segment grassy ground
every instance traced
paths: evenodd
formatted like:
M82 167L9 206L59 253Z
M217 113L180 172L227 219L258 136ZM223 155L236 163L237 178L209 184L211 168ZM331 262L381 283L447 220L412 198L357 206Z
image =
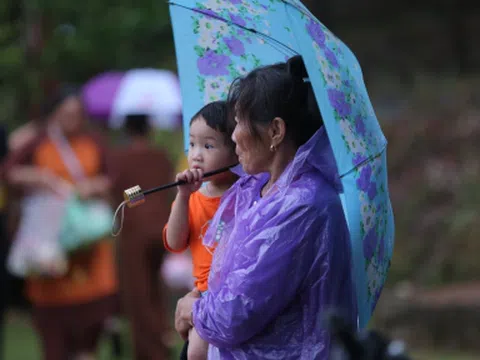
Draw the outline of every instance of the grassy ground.
M3 360L41 360L40 349L40 344L33 330L28 317L21 314L9 314L5 330L4 339L4 357L0 357ZM132 360L131 349L131 345L128 332L128 327L125 325L123 333L124 356L115 358L112 354L111 345L107 338L102 339L99 349L99 360ZM181 348L180 342L172 351L172 359L178 359Z
M4 360L41 360L39 344L27 317L15 314L14 316L10 316L7 323L5 335L5 351ZM456 353L442 353L431 351L415 351L413 354L413 359L418 360L471 360L478 359L479 356ZM110 345L106 339L103 339L99 349L99 360L132 360L128 335L128 329L125 327L124 335L125 353L122 358L116 358L112 355ZM178 359L178 355L181 345L180 343L172 352L172 359Z

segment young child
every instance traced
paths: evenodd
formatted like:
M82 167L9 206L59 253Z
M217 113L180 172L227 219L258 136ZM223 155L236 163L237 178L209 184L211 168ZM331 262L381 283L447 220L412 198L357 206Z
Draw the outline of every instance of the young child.
M237 176L230 171L216 175L208 179L206 185L202 187L204 173L233 164L238 161L235 151L235 146L231 138L235 123L228 118L227 104L223 101L217 101L206 105L196 114L192 118L190 125L190 144L188 154L188 161L189 169L177 174L176 180L185 180L188 184L179 186L176 198L173 204L168 222L164 229L163 238L166 249L172 252L182 252L189 248L191 252L193 265L193 274L195 278L195 287L202 293L206 292L213 250L204 246L202 241L209 224L219 205L221 196L237 180ZM208 344L201 339L193 328L189 335L188 344L188 360L207 358Z

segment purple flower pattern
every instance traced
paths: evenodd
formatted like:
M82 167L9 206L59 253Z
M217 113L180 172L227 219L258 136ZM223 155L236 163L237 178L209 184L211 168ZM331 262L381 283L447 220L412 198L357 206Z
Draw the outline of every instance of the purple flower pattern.
M376 197L377 193L377 186L376 182L372 181L368 186L367 193L368 196L371 201Z
M320 24L314 20L310 19L307 24L307 30L309 34L312 38L318 45L318 46L322 48L325 47L325 41L326 39L325 34Z
M366 259L371 259L373 256L377 245L378 239L375 227L372 227L368 232L365 237L363 243L363 249L364 255Z
M389 266L389 260L391 249L387 249L386 242L391 240L386 233L386 222L377 220L383 217L382 209L385 197L379 196L382 188L386 186L381 175L385 171L381 162L373 159L377 139L373 135L369 127L368 111L362 92L356 90L357 82L353 75L356 69L347 69L343 59L343 55L335 38L324 26L312 18L306 17L304 24L307 32L315 44L314 50L321 67L320 71L325 82L328 102L336 115L336 119L344 124L342 128L344 132L342 137L346 148L350 150L352 166L356 169L355 181L358 192L359 200L363 213L360 222L365 269L368 275L368 301L373 311L380 294ZM336 78L331 74L339 74L341 78ZM352 99L350 95L353 91L356 96Z
M366 129L365 124L363 118L359 115L358 114L355 118L355 129L359 135L365 136L366 134Z
M230 13L229 12L229 16L232 22L237 25L242 26L246 26L246 22L243 17Z
M201 75L212 75L216 76L221 75L228 75L229 73L227 67L231 62L231 59L227 56L215 53L215 51L207 50L204 55L197 60L197 66Z
M231 36L233 37L225 37L224 39L225 43L230 50L233 55L240 56L244 54L245 53L245 49L243 44L238 38Z
M338 60L337 59L334 53L329 48L325 48L324 52L325 54L326 59L330 62L333 67L338 68L339 66Z
M336 89L329 89L327 90L329 101L332 106L337 112L340 117L344 117L350 114L351 112L351 106L346 100L345 95L343 92Z
M227 0L221 2L217 0L198 0L196 4L195 14L192 16L194 33L197 37L197 42L194 46L197 55L196 62L198 73L197 83L198 89L203 96L204 102L208 102L225 98L230 84L235 78L262 64L261 59L256 56L255 52L247 51L248 47L256 45L258 36L242 29L245 27L260 27L266 30L271 26L269 22L265 21L263 15L270 12L272 6L279 6L274 2Z
M208 16L211 17L218 17L218 15L213 11L209 9L197 9L198 12Z
M356 153L353 158L353 165L356 166L360 165L362 163L367 159L364 155L360 153Z
M370 184L370 180L372 175L372 169L370 165L368 164L361 169L360 174L356 182L357 186L358 189L364 192L367 192L369 188Z

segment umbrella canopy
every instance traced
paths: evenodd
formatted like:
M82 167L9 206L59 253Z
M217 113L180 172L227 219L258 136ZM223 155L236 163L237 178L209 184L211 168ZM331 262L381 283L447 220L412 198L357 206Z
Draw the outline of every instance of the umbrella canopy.
M165 129L171 129L177 127L182 105L179 86L177 77L172 72L154 69L134 69L124 73L116 72L108 72L97 76L90 80L83 88L83 97L87 112L92 117L108 120L109 125L114 128L118 128L123 125L126 115L133 114L148 114L154 127Z
M202 106L211 101L225 98L231 83L237 76L242 75L259 66L276 63L298 54L303 57L332 147L343 186L343 191L340 195L350 232L353 258L353 274L356 284L360 327L364 327L370 318L382 289L389 268L394 242L394 221L388 190L386 159L386 140L382 132L367 93L359 64L350 49L313 16L300 1L288 0L232 0L228 1L206 0L176 0L170 2L170 7L183 101L185 148L188 144L188 126L191 116Z
M88 114L93 117L101 119L108 119L110 115L112 105L114 101L115 95L120 85L124 75L122 72L115 72L107 72L96 76L88 81L84 86L82 90L82 97Z

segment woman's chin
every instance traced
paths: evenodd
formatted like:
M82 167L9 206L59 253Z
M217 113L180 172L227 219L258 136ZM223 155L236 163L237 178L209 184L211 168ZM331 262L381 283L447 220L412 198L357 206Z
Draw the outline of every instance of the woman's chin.
M257 173L258 172L255 172L253 168L249 166L247 165L249 164L245 164L240 161L240 166L241 164L243 171L246 173L244 174L253 175Z

